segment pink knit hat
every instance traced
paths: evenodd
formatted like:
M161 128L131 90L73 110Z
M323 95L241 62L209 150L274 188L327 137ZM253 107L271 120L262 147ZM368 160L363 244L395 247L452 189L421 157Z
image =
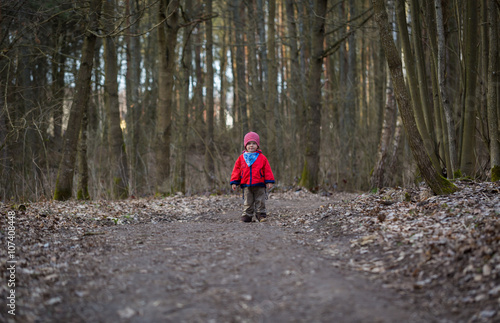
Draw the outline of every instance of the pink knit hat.
M258 134L254 132L248 132L244 137L244 146L245 148L249 141L255 141L260 148L260 139Z

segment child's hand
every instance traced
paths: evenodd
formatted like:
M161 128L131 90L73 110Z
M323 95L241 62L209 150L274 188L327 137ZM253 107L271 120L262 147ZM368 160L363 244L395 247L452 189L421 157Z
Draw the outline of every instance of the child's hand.
M232 190L236 190L237 186L236 184L232 184Z
M273 186L273 183L267 183L266 186L269 191Z

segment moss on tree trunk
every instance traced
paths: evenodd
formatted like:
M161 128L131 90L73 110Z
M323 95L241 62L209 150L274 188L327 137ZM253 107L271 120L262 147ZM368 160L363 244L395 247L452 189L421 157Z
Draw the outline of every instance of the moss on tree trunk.
M492 182L499 181L500 179L500 166L493 166L491 170L491 180Z
M307 159L304 164L303 171L302 170L301 178L299 182L299 186L305 187L309 188L309 182L310 182L309 178L310 176L308 167L307 163Z
M58 188L58 180L56 183L56 188L54 192L54 200L58 200L61 201L70 199L72 195L71 189Z

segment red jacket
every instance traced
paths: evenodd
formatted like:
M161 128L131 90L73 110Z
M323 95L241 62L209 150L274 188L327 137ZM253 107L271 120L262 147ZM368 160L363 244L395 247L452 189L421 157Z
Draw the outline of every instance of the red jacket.
M236 161L231 175L230 184L234 184L239 185L242 187L257 186L265 187L265 184L270 183L275 183L274 176L272 172L271 168L267 159L259 149L258 151L259 155L253 164L249 167L246 162L242 153Z

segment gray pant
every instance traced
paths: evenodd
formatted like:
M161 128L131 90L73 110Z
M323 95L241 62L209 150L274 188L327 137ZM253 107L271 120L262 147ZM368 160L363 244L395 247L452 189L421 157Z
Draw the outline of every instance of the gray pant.
M266 197L266 187L245 187L243 193L244 191L244 210L242 215L251 217L255 214L267 216L266 215L265 201Z

